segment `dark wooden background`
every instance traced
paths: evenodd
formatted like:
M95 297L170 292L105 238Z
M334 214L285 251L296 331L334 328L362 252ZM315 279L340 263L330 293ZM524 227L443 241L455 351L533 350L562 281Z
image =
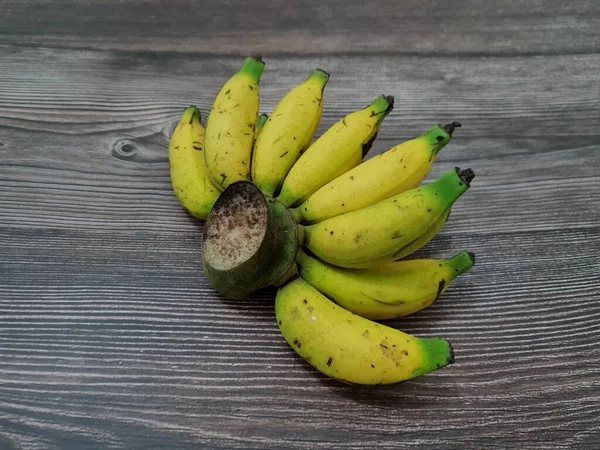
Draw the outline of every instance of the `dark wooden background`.
M600 448L600 1L387 0L383 1L150 1L0 0L0 449L367 448L467 449ZM227 301L214 293L202 276L200 247L203 225L185 214L171 192L167 156L168 136L184 106L195 103L206 113L221 84L239 67L243 55L262 53L267 64L261 85L262 111L269 113L284 93L319 66L331 72L320 131L381 93L396 95L396 108L384 124L372 156L437 124L459 119L464 125L436 163L432 178L457 165L478 172L470 192L459 201L446 228L420 255L446 257L464 248L477 253L477 265L428 310L391 324L416 335L449 337L456 349L456 364L434 374L399 385L374 389L345 386L322 376L297 357L280 336L274 320L272 289L246 301Z

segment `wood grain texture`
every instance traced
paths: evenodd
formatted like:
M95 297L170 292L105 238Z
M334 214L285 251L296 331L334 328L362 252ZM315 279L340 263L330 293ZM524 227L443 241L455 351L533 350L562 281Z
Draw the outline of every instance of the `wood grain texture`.
M319 1L315 0L286 1L282 0L238 0L196 3L186 0L106 0L99 2L84 0L3 0L0 28L0 40L14 45L158 51L213 54L246 54L260 52L267 54L342 54L372 52L409 54L452 55L576 54L596 53L600 45L600 4L592 0L574 0L569 2L516 0L470 0L422 1L418 0L363 2L340 0Z
M193 7L191 2L48 1L0 1L0 440L0 449L377 448L436 449L588 449L600 447L600 264L600 78L598 2L377 2L229 2ZM385 122L371 156L436 124L460 119L464 125L438 159L430 180L454 166L471 167L478 173L468 194L458 202L444 231L419 255L444 257L466 248L478 254L475 270L461 278L429 309L390 324L416 335L447 337L457 350L454 366L401 385L372 389L346 386L325 378L297 357L280 336L274 318L272 289L244 301L228 301L215 294L202 276L200 247L203 225L182 212L170 188L166 144L182 107L195 103L206 113L220 86L241 62L235 55L258 51L269 55L261 86L261 111L270 112L284 93L318 66L331 72L320 131L381 93L396 95L396 108Z

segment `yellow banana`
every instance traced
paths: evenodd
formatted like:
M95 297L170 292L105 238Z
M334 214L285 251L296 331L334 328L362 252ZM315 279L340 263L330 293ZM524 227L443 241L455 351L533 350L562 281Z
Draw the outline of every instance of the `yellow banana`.
M266 195L273 196L280 188L287 174L298 158L310 144L318 126L323 108L323 91L330 75L321 69L316 69L306 81L295 88L285 96L271 114L256 142L252 160L252 180Z
M207 122L205 151L206 163L213 181L218 188L222 190L236 181L249 179L251 157L254 140L255 129L258 118L259 102L259 81L264 68L264 63L260 57L248 57L241 68L223 87L215 100Z
M316 223L325 219L363 208L400 193L418 187L429 172L439 151L449 142L455 128L461 126L457 121L442 127L437 125L418 138L407 141L361 164L330 182L311 195L305 202L293 211L294 217L302 223Z
M451 212L451 208L446 209L438 219L418 237L395 255L394 261L398 261L415 252L426 245L428 243L439 233L447 221Z
M391 384L418 377L454 362L454 357L451 345L444 339L431 338L427 339L415 337L397 330L371 321L351 313L332 302L300 278L296 278L278 291L275 305L276 317L282 334L290 346L303 358L318 370L330 377L347 383L367 385Z
M321 259L339 267L356 268L367 268L397 260L404 249L422 236L452 205L468 188L470 182L476 174L470 169L463 171L457 168L450 171L431 184L405 192L365 208L328 219L311 226L298 226L302 243Z
M406 260L383 265L368 269L344 269L327 264L300 251L297 257L300 276L319 291L347 310L363 317L374 320L391 319L412 314L431 305L448 287L455 278L471 269L474 263L474 254L464 251L447 260L424 259Z
M381 96L365 108L350 114L334 125L309 147L292 167L285 179L280 193L277 199L287 207L296 206L304 201L311 195L325 184L358 165L371 147L382 121L393 108L394 99L390 96Z
M169 147L169 158L172 187L181 205L193 216L202 219L206 219L220 193L216 186L211 181L205 162L204 152L205 138L205 131L200 121L200 111L195 107L190 107L185 110L179 123L172 134Z

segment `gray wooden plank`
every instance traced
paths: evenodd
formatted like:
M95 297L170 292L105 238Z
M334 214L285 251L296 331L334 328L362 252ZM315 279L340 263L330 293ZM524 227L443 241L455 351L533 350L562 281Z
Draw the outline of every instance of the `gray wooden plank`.
M378 443L384 448L478 448L491 446L533 448L553 443L566 449L579 442L596 443L599 373L596 337L600 327L598 298L600 272L596 263L600 229L516 233L440 235L423 254L440 256L467 247L481 256L474 271L458 280L433 307L406 319L390 322L397 327L420 336L445 336L453 341L458 363L443 371L394 387L367 389L345 386L321 376L296 357L279 336L272 308L273 291L265 291L246 301L233 302L214 295L202 277L199 250L201 234L193 223L186 233L76 230L2 229L3 259L0 268L0 355L0 407L3 430L21 444L29 439L42 449L78 445L112 448L172 447L189 449L194 443L219 448L341 448Z
M382 128L381 137L411 136L440 121L462 120L465 126L456 136L552 136L596 135L600 100L595 93L600 91L600 80L597 75L600 59L598 54L585 55L529 57L410 57L404 56L286 57L266 58L266 68L261 81L261 102L263 111L270 112L285 92L305 79L314 68L321 67L333 73L325 92L323 129L344 114L364 106L381 93L396 95L396 107ZM12 127L72 134L125 129L154 127L157 131L167 121L176 119L183 107L192 103L207 111L224 80L239 68L241 58L198 55L151 54L45 49L22 49L2 45L0 52L3 64L0 68L0 124ZM44 61L44 71L39 71L40 59Z
M600 55L581 57L433 59L397 56L380 65L378 57L312 58L286 58L270 62L261 88L263 111L271 111L284 92L303 78L309 67L324 66L334 74L327 89L324 114L319 133L350 111L360 108L382 92L397 95L396 108L385 122L371 155L378 153L435 125L459 119L464 123L451 144L442 152L430 179L455 166L473 167L478 174L471 192L457 204L448 232L492 233L505 230L508 224L516 230L577 228L595 226L598 220L598 145L600 100L589 93L600 87L595 68L600 62ZM0 124L4 125L2 136L0 176L5 194L0 199L0 216L5 223L18 227L119 228L140 226L173 231L189 226L189 219L181 210L171 192L166 149L169 134L183 107L193 102L207 112L220 84L239 63L239 58L205 57L185 58L169 55L153 58L128 56L126 64L115 64L114 59L103 52L76 52L48 50L23 50L13 54L5 51L0 84ZM558 91L546 89L568 65L571 75ZM32 70L44 56L49 60L44 74ZM444 66L452 74L451 81L440 78ZM534 204L536 214L529 213Z
M0 3L3 13L0 19L0 41L12 44L76 48L93 48L217 54L241 54L261 52L265 54L339 54L371 52L438 55L469 54L489 55L590 53L597 52L600 45L600 7L597 1L577 0L567 2L549 1L503 0L491 2L484 0L453 0L442 2L427 0L361 2L304 0L291 2L277 0L237 0L196 4L187 0L139 0L94 2L87 0L51 0L42 2L27 0L5 0Z

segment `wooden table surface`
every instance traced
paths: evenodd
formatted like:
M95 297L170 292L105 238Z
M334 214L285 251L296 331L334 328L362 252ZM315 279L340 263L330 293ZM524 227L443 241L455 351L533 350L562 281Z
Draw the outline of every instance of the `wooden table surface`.
M355 1L277 0L198 3L188 0L154 1L0 0L0 449L366 448L467 449L600 448L600 1ZM362 107L378 94L394 94L397 105L383 126L372 156L437 124L459 119L463 124L434 167L430 179L455 166L471 167L478 173L468 194L458 202L445 229L420 255L444 257L466 248L478 254L475 270L460 279L429 309L390 324L415 335L447 337L455 345L456 364L432 374L394 387L360 388L343 385L316 372L290 349L280 335L274 319L272 289L244 301L228 301L215 294L202 275L200 247L203 224L185 214L171 192L167 155L168 137L184 106L196 104L206 113L221 85L236 70L245 54L263 54L267 66L261 84L261 111L270 112L284 93L319 66L331 72L319 134L345 114Z

